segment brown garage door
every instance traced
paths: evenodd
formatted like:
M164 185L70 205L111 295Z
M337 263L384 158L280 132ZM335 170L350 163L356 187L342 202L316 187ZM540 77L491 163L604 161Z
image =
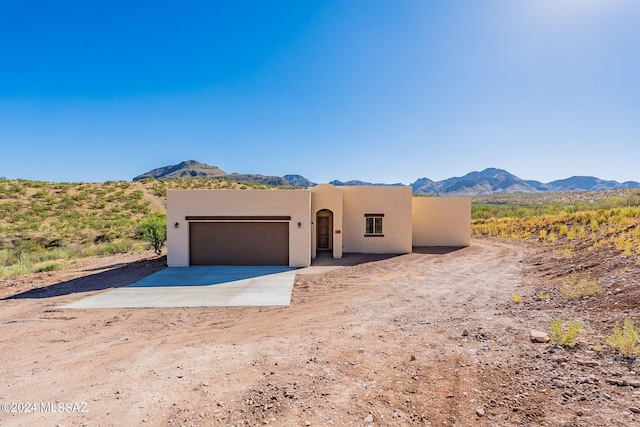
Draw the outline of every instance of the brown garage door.
M272 222L223 222L217 223L191 222L189 231L190 239L190 265L289 265L289 224L285 222L276 223Z

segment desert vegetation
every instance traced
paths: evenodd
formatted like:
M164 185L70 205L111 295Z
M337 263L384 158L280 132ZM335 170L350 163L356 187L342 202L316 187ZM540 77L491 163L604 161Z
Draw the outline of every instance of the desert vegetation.
M216 179L189 179L147 180L138 182L112 181L101 183L53 183L38 181L0 179L0 277L16 276L30 273L56 270L81 257L106 255L142 251L150 247L160 253L164 242L162 234L158 228L158 215L166 212L166 189L266 189L275 188L263 184L239 182Z
M599 192L578 193L572 201L570 195L563 201L556 195L552 196L555 200L545 200L543 196L532 195L528 204L522 195L518 195L517 202L508 202L502 197L500 202L488 203L486 199L481 203L474 203L472 210L472 234L476 236L496 237L540 243L559 254L568 258L577 251L591 251L600 248L612 248L621 255L638 262L640 253L640 190L619 192L618 195L599 198ZM584 200L585 194L588 199Z
M617 322L611 335L607 337L607 342L610 346L618 351L623 356L627 358L633 358L640 357L640 327L635 327L630 318L626 318L622 326Z
M562 316L559 317L551 321L551 338L557 345L568 347L572 347L576 345L576 340L583 327L583 322L576 320L572 321L565 326Z
M640 320L637 308L640 292L640 191L636 189L610 191L555 194L502 195L474 200L472 211L472 234L476 236L512 240L539 248L538 259L532 260L533 270L542 274L547 285L534 296L523 296L522 299L540 308L552 309L558 315L550 324L550 336L553 342L566 348L572 348L578 344L578 335L586 324L581 319L602 318L598 325L589 325L594 350L600 350L600 343L605 344L624 358L634 359L640 356L640 329L635 326ZM565 325L562 318L569 313L576 319Z

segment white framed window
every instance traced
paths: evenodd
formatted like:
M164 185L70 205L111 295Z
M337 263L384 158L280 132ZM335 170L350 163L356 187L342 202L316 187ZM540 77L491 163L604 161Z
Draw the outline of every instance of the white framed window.
M384 236L383 231L383 222L384 214L365 214L365 236Z

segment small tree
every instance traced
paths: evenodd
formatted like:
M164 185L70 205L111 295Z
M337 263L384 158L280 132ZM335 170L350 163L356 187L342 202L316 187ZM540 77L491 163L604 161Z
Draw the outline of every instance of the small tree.
M143 220L140 225L138 233L141 237L150 243L157 255L160 255L167 239L166 224L166 215L162 214L156 214Z

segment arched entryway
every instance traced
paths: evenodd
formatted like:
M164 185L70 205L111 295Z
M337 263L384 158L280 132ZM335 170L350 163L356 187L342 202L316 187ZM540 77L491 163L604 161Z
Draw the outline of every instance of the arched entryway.
M324 209L317 212L316 217L316 250L333 250L333 212L327 209Z

